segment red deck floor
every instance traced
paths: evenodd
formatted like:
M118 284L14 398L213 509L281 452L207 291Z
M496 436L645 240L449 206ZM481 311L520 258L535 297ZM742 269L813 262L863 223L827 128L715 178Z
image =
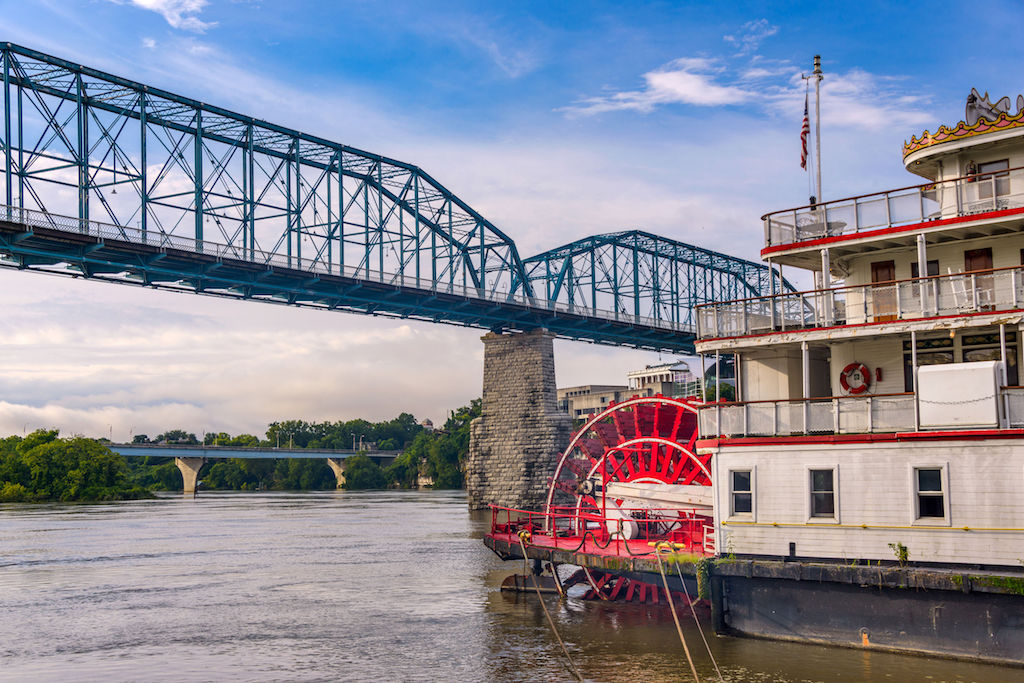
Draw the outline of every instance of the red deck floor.
M625 541L618 539L611 540L604 548L589 535L581 541L580 537L563 537L559 538L534 532L526 545L587 555L601 557L616 557L620 558L639 557L654 557L654 542L643 539ZM488 536L497 540L507 543L514 549L519 548L519 537L514 533L490 532ZM690 552L694 555L705 555L703 551L695 548L691 551L681 550L676 552Z

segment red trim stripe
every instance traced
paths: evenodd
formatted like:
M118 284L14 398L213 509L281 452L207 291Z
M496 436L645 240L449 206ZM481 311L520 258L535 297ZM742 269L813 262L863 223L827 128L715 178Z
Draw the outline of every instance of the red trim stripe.
M943 440L958 441L979 441L1005 439L1024 439L1024 429L1007 429L1003 430L987 429L985 430L955 430L877 434L802 435L779 437L722 437L697 440L696 448L716 448L730 446L784 446L804 444L871 443L886 442L939 441Z

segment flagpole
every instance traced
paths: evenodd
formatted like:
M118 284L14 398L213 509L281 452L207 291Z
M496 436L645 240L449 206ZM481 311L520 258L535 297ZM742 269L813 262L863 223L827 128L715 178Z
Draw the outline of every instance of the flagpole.
M823 201L823 195L821 183L821 146L820 123L820 83L823 77L821 66L821 59L820 55L814 55L814 69L812 75L815 79L815 87L816 103L815 134L816 180L817 200L819 203Z

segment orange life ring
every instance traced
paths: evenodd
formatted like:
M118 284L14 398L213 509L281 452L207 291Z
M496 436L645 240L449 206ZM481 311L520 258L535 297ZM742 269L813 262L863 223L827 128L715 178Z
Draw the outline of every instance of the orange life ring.
M858 362L853 362L846 366L842 371L840 375L840 384L845 392L852 395L857 395L865 392L869 389L871 382L871 375L866 365Z

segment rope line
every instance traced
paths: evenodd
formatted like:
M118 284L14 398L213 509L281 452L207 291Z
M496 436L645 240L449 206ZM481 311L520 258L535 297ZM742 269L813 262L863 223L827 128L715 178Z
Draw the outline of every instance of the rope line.
M675 609L673 600L668 586L667 579L662 561L660 552L656 552L657 563L663 580L672 616L681 642L695 682L700 683L700 680L696 670L694 662L683 634L679 620Z
M580 683L584 683L585 680L576 667L565 645L558 632L544 601L535 577L532 572L529 572L530 576L538 597L540 603L548 622L565 656L571 671L576 678ZM528 531L521 531L518 535L519 542L523 552L525 562L527 554L524 539L530 535Z
M716 671L719 680L724 683L724 679L701 626L693 606L693 602L689 594L684 581L680 565L677 563L677 570L683 590L688 602L692 616L712 662Z

